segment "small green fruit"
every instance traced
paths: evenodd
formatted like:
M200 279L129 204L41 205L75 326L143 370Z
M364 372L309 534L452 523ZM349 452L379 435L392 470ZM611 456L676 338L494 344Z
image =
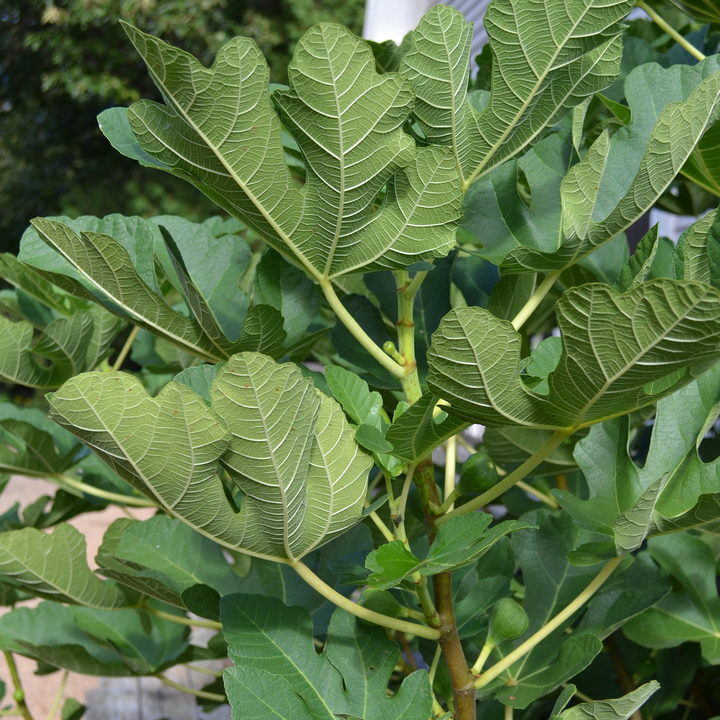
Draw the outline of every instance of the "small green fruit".
M359 605L365 608L389 617L403 617L407 616L407 611L389 591L372 588L366 588L363 592L358 602Z
M22 689L16 689L13 694L13 698L18 704L23 702L25 697L24 692Z
M504 598L495 604L489 623L487 643L494 646L519 638L527 631L529 624L528 616L524 609L514 600L510 598Z
M456 488L460 494L471 492L483 493L493 487L498 481L498 475L496 466L494 462L487 453L477 452L471 456L464 464L462 468L460 478Z

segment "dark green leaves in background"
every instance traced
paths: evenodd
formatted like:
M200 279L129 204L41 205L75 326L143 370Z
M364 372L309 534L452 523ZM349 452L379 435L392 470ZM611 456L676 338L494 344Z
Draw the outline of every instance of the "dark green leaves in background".
M332 720L339 714L378 720L427 720L431 706L430 690L425 673L417 672L408 677L393 697L387 697L386 688L389 677L399 657L398 647L387 639L384 630L363 625L358 619L339 609L334 612L329 629L329 640L323 653L318 656L311 640L310 616L301 608L288 608L273 599L239 595L222 600L221 614L234 668L225 671L225 681L229 699L245 711L258 713L270 710L278 717L325 718Z

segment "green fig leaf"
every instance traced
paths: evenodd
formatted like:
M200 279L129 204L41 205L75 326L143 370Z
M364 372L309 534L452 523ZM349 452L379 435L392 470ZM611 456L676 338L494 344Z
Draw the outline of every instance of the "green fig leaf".
M338 404L319 393L294 364L279 365L261 354L245 353L233 357L218 373L211 387L211 408L185 385L170 382L156 398L149 397L139 381L121 373L89 373L70 380L51 399L51 416L84 441L124 479L194 529L225 546L270 559L289 559L301 557L360 521L371 459L359 448ZM243 492L242 506L238 514L230 506L217 473L221 465Z
M637 549L645 537L685 529L712 529L720 524L716 490L720 469L720 461L703 462L697 451L709 425L716 421L720 399L720 366L715 366L697 380L659 401L644 465L638 468L629 451L630 430L628 417L617 418L592 427L588 436L576 443L575 457L587 480L590 492L588 500L581 500L566 490L554 490L553 494L561 505L582 527L608 535L614 539L618 556Z
M703 657L712 664L720 664L720 642L716 629L720 620L720 601L716 585L715 561L712 551L701 539L685 533L678 533L652 539L648 540L648 549L654 560L682 586L682 591L669 593L658 605L647 610L624 626L624 633L634 642L646 647L659 648L675 647L686 641L699 642Z
M680 237L675 250L673 262L675 276L679 279L700 281L720 289L720 217L715 209L688 228Z
M563 720L618 720L627 720L660 688L660 684L654 680L643 685L618 699L606 700L581 703L559 713L553 713L550 717L554 720L559 717Z
M622 53L621 22L633 6L626 0L615 0L609 3L592 0L570 0L555 13L547 13L543 5L516 5L510 0L502 0L489 6L483 20L493 54L492 91L487 108L478 113L467 99L470 48L472 27L457 10L439 4L425 14L413 34L413 49L404 56L400 72L411 80L417 95L413 114L429 142L451 147L466 184L527 148L548 128L558 122L569 109L611 84L619 72Z
M377 75L371 49L341 26L321 25L310 30L299 42L289 68L290 88L269 94L267 65L256 45L248 38L236 38L221 49L210 71L193 57L127 25L126 30L167 102L164 106L144 100L129 108L128 121L142 150L175 174L192 182L228 212L239 217L284 255L292 257L316 279L336 277L360 269L404 268L410 263L446 254L454 243L454 231L460 217L461 192L452 154L443 147L414 148L412 140L401 129L410 111L413 94L410 82L393 73ZM292 132L305 160L306 182L302 191L295 186L285 161L280 120L272 104L278 108L284 125ZM372 214L374 200L384 184L389 183L382 209ZM193 157L185 157L186 142L194 145ZM227 108L232 108L232 121L228 123Z
M679 172L706 130L712 127L720 116L720 61L712 56L701 64L664 69L654 65L641 66L632 73L627 82L643 83L644 92L633 92L629 97L642 104L643 111L634 113L631 123L611 137L607 130L601 134L580 162L572 168L562 183L563 223L566 241L556 253L547 253L528 247L517 248L509 253L503 264L503 271L509 273L558 271L570 266L621 233L652 206ZM651 107L661 110L654 118L645 109ZM659 96L655 97L647 88L652 88Z
M153 675L174 663L188 647L188 629L176 623L144 614L150 626L144 625L139 613L134 609L108 611L82 607L71 607L52 602L45 602L34 608L18 608L0 617L0 648L21 654L52 666L87 675L113 677Z
M548 377L549 392L544 395L527 387L520 378L520 336L507 321L498 320L482 308L456 309L444 318L432 341L428 387L450 404L449 412L461 419L497 427L512 425L571 431L654 403L699 376L720 359L720 347L711 334L715 326L720 334L720 293L704 284L661 279L642 284L631 291L620 295L605 285L591 284L569 289L555 306L564 348L557 367ZM651 323L648 318L649 307L654 315Z
M372 572L367 581L373 588L388 589L399 584L408 576L416 572L425 575L432 575L461 568L476 561L486 553L506 534L533 527L527 523L519 521L506 521L487 529L493 517L485 513L469 513L449 520L438 528L436 540L431 546L426 559L420 560L398 540L383 545L368 556L365 566Z
M269 674L280 686L279 698L265 697L276 717L286 717L278 713L294 708L288 689L301 699L308 718L334 720L340 715L353 715L369 720L426 720L431 714L430 685L424 672L415 672L405 679L392 698L387 696L386 689L390 674L399 657L399 648L387 639L384 629L367 626L342 610L336 609L329 626L327 646L321 655L316 652L312 640L312 626L309 614L302 608L284 606L278 599L250 595L234 595L221 601L221 618L234 668L225 672L227 694L237 709L245 710L243 691L259 670L265 673L261 679L267 684Z
M50 535L32 527L0 534L0 574L9 578L31 594L60 602L83 605L91 608L111 610L131 604L128 598L117 585L104 582L92 573L87 564L85 537L71 525L60 523Z

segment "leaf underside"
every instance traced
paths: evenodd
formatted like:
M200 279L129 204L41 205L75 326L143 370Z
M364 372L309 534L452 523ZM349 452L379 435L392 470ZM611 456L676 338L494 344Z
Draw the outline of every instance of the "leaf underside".
M556 311L564 348L557 368L548 376L549 394L543 395L526 387L520 377L520 335L507 323L478 308L457 309L445 317L436 333L429 356L430 372L427 382L432 391L450 403L450 412L465 420L498 427L516 425L553 429L570 429L590 425L650 404L696 378L720 359L720 293L705 284L664 279L642 284L626 294L618 294L606 285L591 284L569 289L557 304Z
M156 398L149 397L139 381L122 373L91 373L75 377L54 394L51 401L51 416L87 444L124 479L199 532L228 547L277 558L298 558L359 522L371 459L358 446L338 404L315 390L294 364L278 365L262 354L244 353L233 357L219 372L211 385L211 408L188 387L171 381ZM226 499L218 473L220 466L243 492L241 508L236 514Z
M488 8L483 19L493 53L492 92L488 105L481 113L475 110L467 98L470 46L472 27L459 12L444 5L437 5L424 15L413 35L413 50L404 56L400 71L412 80L417 96L414 115L429 142L451 147L464 179L480 176L530 146L545 129L557 123L568 110L609 85L617 77L622 51L622 20L633 6L629 1L568 0L547 13L544 3L526 3L519 13L511 0L496 0Z
M452 153L441 147L415 148L412 139L401 131L412 107L413 91L409 81L394 73L377 74L371 49L342 26L323 24L311 29L299 42L289 69L290 89L268 93L268 66L253 40L238 37L221 49L210 71L191 56L129 26L125 28L165 98L166 106L143 100L128 110L129 125L142 151L127 137L127 128L121 121L106 125L104 130L117 148L144 163L151 156L162 167L190 181L228 212L242 219L280 252L293 258L316 278L338 276L363 269L399 269L425 259L445 255L454 243L454 231L460 219L461 192ZM307 181L301 190L295 186L285 161L281 137L281 119L296 139L304 158ZM386 198L378 212L372 212L377 194L387 184Z

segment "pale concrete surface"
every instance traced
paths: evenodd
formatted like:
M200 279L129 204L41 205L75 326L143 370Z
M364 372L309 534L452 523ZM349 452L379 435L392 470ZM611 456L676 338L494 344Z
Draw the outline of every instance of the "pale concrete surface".
M229 708L222 708L205 715L197 706L194 698L166 686L154 678L103 679L70 673L62 699L73 698L88 705L87 720L158 720L163 717L172 720L230 720ZM51 720L48 715L61 683L62 672L40 677L35 675L36 662L21 656L15 657L29 709L35 720ZM106 529L114 520L126 516L120 508L112 506L103 511L85 514L68 521L86 536L88 563L93 570L97 567L94 559ZM13 477L0 496L0 514L19 502L21 509L43 495L53 495L57 487L46 481L23 477ZM170 678L181 684L198 689L212 680L209 676L191 671L184 667L177 667L167 673ZM6 684L8 690L2 706L11 703L12 687L10 676L4 657L0 653L0 677ZM154 512L151 508L132 508L131 513L140 520L150 518ZM205 639L193 631L193 642L202 644ZM23 604L30 607L39 601L33 600ZM0 615L10 609L0 607ZM219 669L220 664L204 664Z
M172 720L230 720L230 707L221 707L209 713L205 713L198 707L193 698L167 687L155 678L129 678L127 679L102 679L98 688L90 691L87 696L88 710L85 720L158 720L163 717ZM213 679L206 675L193 672L185 667L176 667L165 673L169 678L185 686L200 689ZM212 667L218 667L216 662Z

